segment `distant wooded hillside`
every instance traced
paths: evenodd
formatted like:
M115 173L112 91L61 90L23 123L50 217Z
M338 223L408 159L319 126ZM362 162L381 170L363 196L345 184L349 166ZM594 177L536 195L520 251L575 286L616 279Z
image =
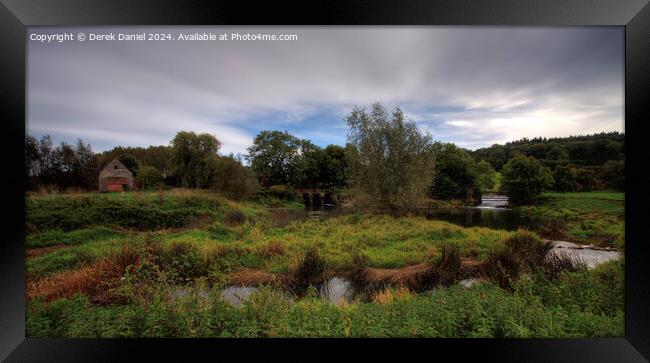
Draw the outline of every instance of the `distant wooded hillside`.
M504 145L496 144L489 147L475 150L472 154L477 160L486 160L495 170L499 171L517 153L535 157L544 165L551 168L568 163L576 166L599 167L611 160L624 160L624 133L612 132L582 136L574 136L559 138L536 138L530 139L524 138L520 140L509 142Z

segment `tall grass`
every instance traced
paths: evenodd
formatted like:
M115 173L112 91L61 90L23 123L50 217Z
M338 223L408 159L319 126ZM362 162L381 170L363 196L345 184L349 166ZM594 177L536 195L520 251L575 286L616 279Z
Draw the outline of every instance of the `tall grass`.
M551 281L536 273L514 285L514 294L487 282L464 289L457 285L438 289L433 293L414 294L402 288L375 295L375 302L337 306L312 296L293 302L276 289L264 288L254 294L240 307L231 306L212 296L207 304L189 294L187 298L176 301L166 301L162 295L147 302L102 306L93 305L86 297L79 295L45 304L42 300L34 300L27 306L26 336L31 337L121 337L125 336L224 337L542 337L569 338L622 337L624 333L624 308L623 267L619 261L609 263L594 270L562 273L558 281Z

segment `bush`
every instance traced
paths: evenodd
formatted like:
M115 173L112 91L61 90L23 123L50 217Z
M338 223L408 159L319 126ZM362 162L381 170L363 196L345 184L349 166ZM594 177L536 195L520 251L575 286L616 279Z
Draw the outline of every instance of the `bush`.
M449 244L445 244L442 248L442 254L439 260L434 264L434 272L436 283L445 286L450 286L461 279L462 271L462 263L458 246Z
M150 166L144 166L140 168L137 178L139 185L144 189L151 189L161 187L164 185L164 179L160 171L154 167Z
M300 261L296 269L293 273L291 286L298 295L304 294L309 286L316 286L324 280L325 263L315 247L313 247L307 251Z
M531 204L534 202L535 198L548 188L552 186L554 181L549 169L544 167L534 158L518 154L509 161L503 168L502 172L501 189L508 195L510 203L514 205Z
M585 168L579 168L576 172L576 191L592 191L597 188L598 182L596 177L596 173L592 170Z
M167 248L161 250L160 263L162 268L170 272L173 278L181 279L181 280L201 275L204 269L200 252L196 246L186 242L174 242Z
M543 265L546 256L552 247L552 245L540 239L535 233L519 229L510 236L504 242L510 254L520 261L523 267L530 271L539 266Z
M553 245L542 240L535 234L531 232L523 230L518 230L504 240L505 250L490 253L488 257L482 266L482 274L489 279L493 281L503 288L510 290L514 289L514 284L517 280L522 272L533 272L539 268L543 268L548 253Z
M562 272L565 271L574 272L583 271L587 269L585 262L579 259L571 257L571 256L565 253L560 253L557 252L553 253L549 253L546 258L543 265L544 274L551 279L557 280Z

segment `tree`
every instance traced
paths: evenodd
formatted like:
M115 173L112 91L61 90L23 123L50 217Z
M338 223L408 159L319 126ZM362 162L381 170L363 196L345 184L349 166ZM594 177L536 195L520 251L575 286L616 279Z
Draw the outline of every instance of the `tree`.
M483 160L482 160L476 164L477 182L481 192L482 193L493 190L495 186L495 179L496 173L489 163Z
M132 155L143 165L148 165L156 168L165 176L170 176L172 168L172 155L173 151L171 146L159 145L161 146L150 146L146 148L140 147L125 147L117 146L110 150L103 152L100 156L102 165L103 165L124 154Z
M300 167L296 167L295 170L301 170L302 179L300 183L300 187L313 188L321 188L344 187L346 184L347 162L346 150L342 147L337 145L328 145L325 149L312 145L304 150L303 155L303 160L298 159Z
M217 153L221 146L221 142L214 136L206 133L197 134L193 132L181 131L175 137L172 141L172 157L173 173L178 179L180 186L194 188L208 188L211 184L211 177L213 176L217 161Z
M255 138L252 146L248 148L248 154L246 158L250 163L254 171L259 175L262 184L266 186L283 184L295 186L299 185L303 178L302 172L307 168L302 157L304 152L311 150L313 145L290 134L286 131L270 131L266 130L259 133Z
M625 173L624 160L609 160L603 164L602 171L602 177L606 184L608 188L622 189L624 188L625 180Z
M568 161L569 157L568 153L565 149L561 147L556 145L556 146L551 147L546 154L545 158L551 160L560 162L564 162Z
M137 176L140 167L140 163L135 156L134 156L130 154L123 154L118 157L119 161L128 169L132 172L134 176Z
M323 151L322 165L320 167L320 179L323 186L327 187L344 188L347 184L348 162L348 156L345 148L337 145L328 145Z
M469 197L477 197L474 192L478 190L478 185L476 163L469 153L453 144L435 142L432 147L435 160L435 173L430 193L432 197L449 200L454 199L465 199Z
M91 189L95 187L98 165L98 158L93 152L89 144L84 144L80 138L74 146L63 142L57 147L53 147L52 141L49 135L44 135L38 142L34 137L28 136L25 142L25 175L28 179L28 188L34 189L40 185L56 186L60 189L75 188Z
M595 172L587 168L578 168L576 171L576 191L591 191L595 189L598 183Z
M574 168L567 166L559 165L555 167L553 174L554 184L553 189L557 191L566 192L575 190L576 177L576 173Z
M164 179L162 173L156 167L150 166L145 165L140 168L137 176L140 186L144 189L149 189L161 186L163 185L163 181Z
M389 114L380 103L374 103L368 113L365 108L355 107L347 117L346 122L350 129L348 140L354 147L355 152L351 153L350 168L352 179L357 192L358 201L365 200L371 205L395 209L409 207L425 198L432 179L433 167L433 155L430 149L431 136L427 134L422 134L417 128L414 122L405 120L403 112L397 107Z
M231 155L218 158L214 176L212 182L211 188L219 192L232 199L240 199L254 195L259 190L259 185L255 173L249 168L243 165L240 160L236 158L231 153Z
M528 204L533 203L536 197L553 184L553 178L549 169L542 166L535 158L517 154L503 166L502 173L501 188L508 196L511 204L516 205Z

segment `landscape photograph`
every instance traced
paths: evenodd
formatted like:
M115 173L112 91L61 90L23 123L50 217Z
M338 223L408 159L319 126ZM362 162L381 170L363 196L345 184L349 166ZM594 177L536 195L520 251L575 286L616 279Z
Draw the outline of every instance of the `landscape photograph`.
M25 139L25 337L100 338L176 337L191 338L571 338L624 337L625 189L624 27L498 27L494 26L342 27L137 27L29 27L27 45L27 93Z

